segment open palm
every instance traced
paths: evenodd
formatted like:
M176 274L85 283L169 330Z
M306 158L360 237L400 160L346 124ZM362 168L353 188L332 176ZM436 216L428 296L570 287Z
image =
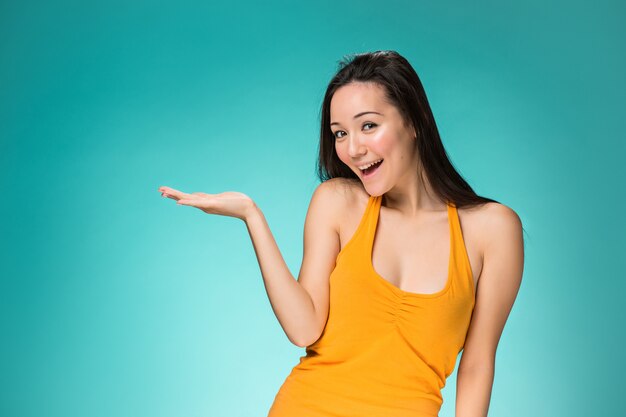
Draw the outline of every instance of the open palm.
M240 192L230 191L215 194L211 194L200 192L186 193L166 186L158 187L163 197L170 198L177 201L177 204L191 206L198 208L206 213L222 215L238 218L244 220L253 208L254 204L253 200L245 194Z

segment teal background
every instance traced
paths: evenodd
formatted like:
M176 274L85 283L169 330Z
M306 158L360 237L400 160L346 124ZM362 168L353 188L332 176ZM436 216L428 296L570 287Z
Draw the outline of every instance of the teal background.
M297 277L301 261L303 224L310 197L318 182L314 172L322 95L342 55L391 48L406 56L421 77L445 145L454 164L479 194L497 199L519 213L526 231L526 264L522 286L500 341L489 416L617 416L626 413L623 384L625 261L624 178L626 87L625 8L622 2L541 1L507 2L322 1L302 3L281 1L218 3L194 1L124 2L34 1L0 2L0 214L0 415L9 417L52 416L265 416L282 382L305 350L290 344L272 312L245 224L236 218L209 215L162 198L156 188L165 185L189 192L241 191L251 196L264 212L290 270ZM446 384L441 417L454 417L456 371Z

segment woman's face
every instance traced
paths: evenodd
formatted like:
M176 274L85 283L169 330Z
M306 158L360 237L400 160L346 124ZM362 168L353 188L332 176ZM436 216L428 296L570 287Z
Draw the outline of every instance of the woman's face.
M384 91L380 84L357 82L340 87L334 94L330 104L330 126L335 138L335 148L339 159L358 175L370 195L381 195L393 188L396 184L409 181L406 175L416 175L417 154L414 129L404 125L403 119L397 108L384 100ZM368 164L379 160L383 161L369 170L361 170Z

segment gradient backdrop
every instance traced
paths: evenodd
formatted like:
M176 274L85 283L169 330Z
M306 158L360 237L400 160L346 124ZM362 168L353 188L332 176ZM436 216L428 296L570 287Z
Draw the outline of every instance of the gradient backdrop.
M523 284L499 345L489 417L617 416L626 413L623 358L626 286L624 170L626 90L626 10L622 2L541 1L493 2L343 1L290 2L106 1L0 1L0 220L0 415L10 417L265 416L280 385L305 351L289 343L271 309L245 224L236 218L209 215L162 198L157 190L162 184L188 192L240 191L249 194L264 211L287 264L297 277L301 261L303 224L310 197L318 182L314 174L322 96L340 58L350 53L392 48L407 57L421 76L445 145L454 164L479 194L490 196L515 209L526 228L526 264ZM446 384L441 417L454 417L456 371Z

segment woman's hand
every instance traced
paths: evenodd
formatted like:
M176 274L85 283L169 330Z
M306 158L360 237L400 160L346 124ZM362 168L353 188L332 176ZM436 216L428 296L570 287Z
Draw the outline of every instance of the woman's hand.
M255 206L254 201L244 193L229 191L216 194L209 194L200 192L186 193L164 186L160 186L159 190L163 196L177 201L178 205L186 205L196 207L209 214L215 214L235 217L245 221L250 213L254 210Z

